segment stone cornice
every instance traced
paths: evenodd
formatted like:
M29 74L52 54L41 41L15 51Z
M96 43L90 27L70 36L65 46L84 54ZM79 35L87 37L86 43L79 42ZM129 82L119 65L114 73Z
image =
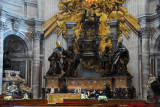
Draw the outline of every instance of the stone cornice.
M37 3L36 2L32 2L26 1L28 2L25 2L27 6L31 6L34 7L32 6L36 7L37 5Z
M152 14L146 14L140 15L137 17L140 21L141 25L142 24L146 23L151 22L151 23L158 19L159 16L158 16L156 12Z
M151 14L147 14L149 13L138 15L137 18L140 19L146 18L151 20L158 17L156 12L155 12Z
M110 20L106 22L111 26L118 26L119 24L119 20L115 20L117 19L113 20Z
M76 27L76 22L74 21L66 21L65 24L66 22L67 29L72 29L75 25Z
M36 0L24 0L24 2L31 4L35 4L36 6L37 2Z
M8 19L15 18L16 18L20 19L25 22L25 23L29 25L32 24L37 25L41 25L45 20L43 19L35 18L31 18L17 15L10 13L2 9L2 7L0 7L0 14L1 16L4 15L2 16ZM32 26L33 26L34 25L32 25Z

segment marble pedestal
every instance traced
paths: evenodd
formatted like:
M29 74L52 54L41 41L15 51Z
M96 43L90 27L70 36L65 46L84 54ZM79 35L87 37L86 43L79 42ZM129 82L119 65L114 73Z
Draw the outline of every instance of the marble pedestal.
M70 90L74 90L80 88L82 90L103 90L105 89L105 85L108 84L112 84L112 77L104 77L100 78L66 78L66 84L68 89ZM112 86L109 87L112 88Z
M115 90L117 88L131 88L132 77L130 76L117 76L105 77L89 78L77 78L73 77L65 78L61 78L53 76L45 76L44 79L45 77L46 84L46 88L50 88L55 87L53 88L60 90L58 89L62 89L63 85L66 85L69 91L70 90L74 90L76 89L87 90L85 91L90 90L88 91L95 90L104 90L107 88L104 86L109 85L110 85L110 89L113 90Z
M59 89L59 77L49 76L45 76L44 79L45 77L46 88L52 88L53 87Z
M116 88L131 88L132 86L131 85L132 81L132 77L130 76L115 76L113 77L115 80L114 90Z
M115 90L115 88L131 88L131 81L132 77L128 76L111 76L113 77L108 77L92 78L66 78L66 84L68 89L70 90L74 90L80 88L82 90L104 90L106 89L105 85L109 84L110 85L110 89L113 90Z

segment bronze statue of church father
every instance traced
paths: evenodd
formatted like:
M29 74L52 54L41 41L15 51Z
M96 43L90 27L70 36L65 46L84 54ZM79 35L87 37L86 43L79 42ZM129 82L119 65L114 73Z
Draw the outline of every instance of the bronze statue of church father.
M54 49L52 54L51 55L48 59L50 62L50 67L44 78L46 79L46 88L50 88L53 87L58 89L59 91L65 84L70 91L80 88L83 90L87 91L94 90L105 90L105 85L110 85L111 90L115 90L117 88L131 88L131 81L132 77L127 70L127 65L129 61L129 53L128 51L122 43L123 39L123 38L118 39L118 35L110 35L110 38L105 40L107 41L111 41L112 45L112 48L108 47L110 46L105 46L105 48L104 52L99 51L101 39L103 39L98 35L99 29L99 25L100 21L98 16L90 10L87 13L86 9L80 21L81 27L81 31L78 39L79 40L75 39L74 32L73 35L67 34L67 38L69 35L72 42L68 44L68 49L66 50L62 47L58 41L56 42L57 48ZM66 22L67 30L71 29L75 26L75 22ZM113 29L118 29L115 23L115 26L110 26L110 29L115 28ZM115 39L111 38L116 38L116 41ZM118 21L115 22L118 23Z

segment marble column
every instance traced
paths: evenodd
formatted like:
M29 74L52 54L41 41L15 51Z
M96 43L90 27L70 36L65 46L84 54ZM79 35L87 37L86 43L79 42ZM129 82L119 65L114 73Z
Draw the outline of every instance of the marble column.
M147 99L147 89L146 85L147 87L147 82L149 78L150 68L150 58L149 54L150 54L149 42L150 38L149 40L150 34L150 28L148 27L144 27L146 28L142 28L140 32L142 39L142 97L143 99Z
M38 99L39 97L39 90L40 92L39 85L39 79L40 65L40 44L41 32L37 31L38 32L32 32L33 42L33 63L32 78L32 87L33 99Z
M3 22L0 22L0 96L2 93L2 86L3 72Z

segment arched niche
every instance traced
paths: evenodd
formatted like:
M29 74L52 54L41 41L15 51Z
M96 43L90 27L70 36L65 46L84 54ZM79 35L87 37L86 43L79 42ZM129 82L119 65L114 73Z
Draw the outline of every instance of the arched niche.
M10 70L19 71L20 71L20 73L21 77L25 79L26 79L29 83L28 78L29 80L28 71L31 72L31 65L32 64L28 63L32 61L29 61L28 51L31 51L31 47L30 42L28 39L23 33L15 31L7 31L9 32L5 32L3 36L3 52L9 52L9 57L11 60L11 66ZM5 63L4 61L6 60L3 60L4 64Z
M14 30L10 30L12 31L6 31L3 35L3 41L7 36L11 35L15 35L21 38L25 43L27 47L27 50L31 50L31 44L28 38L21 32L19 32Z
M160 32L158 29L157 31L153 36L151 40L150 51L151 56L150 54L151 67L151 73L153 73L157 78L159 74L160 76Z

